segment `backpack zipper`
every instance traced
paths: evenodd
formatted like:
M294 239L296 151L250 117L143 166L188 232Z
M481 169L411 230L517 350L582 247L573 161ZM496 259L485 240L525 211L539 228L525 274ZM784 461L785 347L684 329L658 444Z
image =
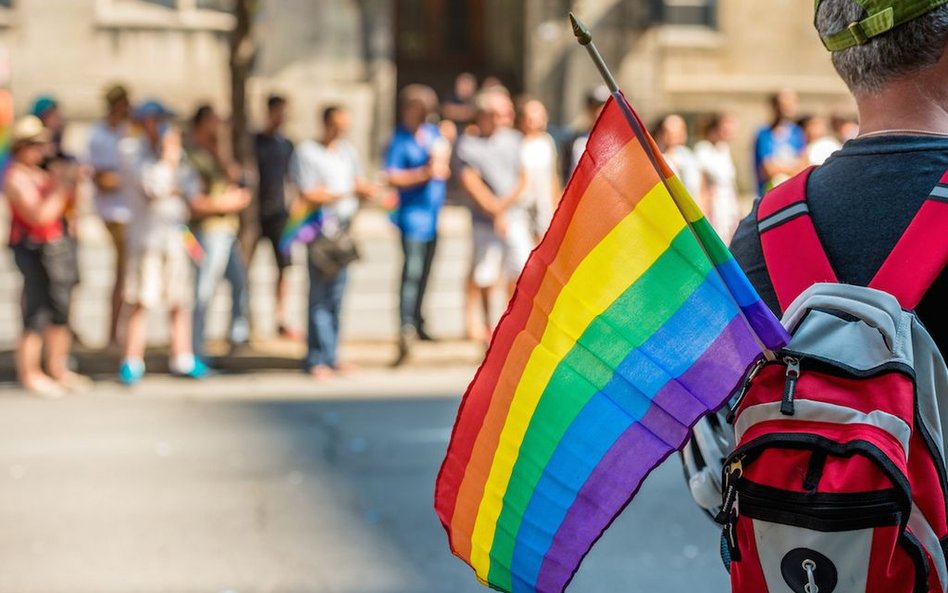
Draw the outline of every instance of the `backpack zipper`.
M794 357L788 356L783 359L787 367L785 384L780 409L781 414L788 416L793 416L795 412L794 406L796 385L801 373L801 360Z
M742 480L739 486L740 510L741 514L750 518L822 531L845 531L900 524L903 509L897 500L895 490L888 490L855 494L808 494L785 491Z

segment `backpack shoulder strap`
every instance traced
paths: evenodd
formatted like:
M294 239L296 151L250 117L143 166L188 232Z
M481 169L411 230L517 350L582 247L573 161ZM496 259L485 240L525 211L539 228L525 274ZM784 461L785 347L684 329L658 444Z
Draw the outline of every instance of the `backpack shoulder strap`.
M837 279L813 224L807 203L806 187L812 167L775 188L761 199L757 212L758 228L766 265L781 308L784 312L795 299L814 283L827 282L836 283Z
M872 281L869 286L889 293L896 297L903 308L910 310L915 309L925 294L941 273L948 262L948 238L945 233L948 228L948 172L946 172L922 206Z

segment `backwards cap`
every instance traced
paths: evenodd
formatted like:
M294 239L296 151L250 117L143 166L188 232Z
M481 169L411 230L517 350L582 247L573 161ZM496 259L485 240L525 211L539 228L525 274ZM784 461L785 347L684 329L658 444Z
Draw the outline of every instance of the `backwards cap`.
M852 0L865 9L869 16L862 20L851 23L848 28L834 34L822 37L822 41L827 49L834 52L865 44L871 39L919 17L943 5L948 4L948 0ZM823 0L816 0L815 9L817 14Z

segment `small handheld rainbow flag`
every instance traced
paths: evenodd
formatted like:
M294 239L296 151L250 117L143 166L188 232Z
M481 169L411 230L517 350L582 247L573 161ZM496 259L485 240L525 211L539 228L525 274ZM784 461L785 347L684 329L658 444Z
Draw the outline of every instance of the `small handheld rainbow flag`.
M0 88L0 181L1 183L10 164L12 156L12 128L14 121L14 108L12 95L6 88Z
M317 237L322 224L322 210L309 204L301 199L297 199L292 205L288 219L280 239L280 250L288 256L294 243L310 243Z
M194 264L199 264L203 261L204 255L204 250L197 238L186 224L180 227L183 244L188 255Z
M554 218L550 231L530 258L485 359L463 399L435 492L435 509L449 535L452 551L474 569L480 581L500 591L558 593L564 590L593 544L633 497L648 474L686 441L691 427L702 416L719 408L763 349L780 349L789 338L643 131L633 132L632 121L642 124L617 92L606 106Z

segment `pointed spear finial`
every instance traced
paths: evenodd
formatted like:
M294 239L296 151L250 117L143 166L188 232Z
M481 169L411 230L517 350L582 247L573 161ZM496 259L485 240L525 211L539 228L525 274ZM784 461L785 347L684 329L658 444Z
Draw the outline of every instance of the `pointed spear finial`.
M585 47L608 87L611 93L616 93L619 89L618 85L593 41L591 30L570 11L569 18L575 36L579 44Z
M576 17L574 13L570 12L569 15L569 19L572 26L573 32L579 43L584 46L589 45L592 41L592 36L591 32L585 24Z

